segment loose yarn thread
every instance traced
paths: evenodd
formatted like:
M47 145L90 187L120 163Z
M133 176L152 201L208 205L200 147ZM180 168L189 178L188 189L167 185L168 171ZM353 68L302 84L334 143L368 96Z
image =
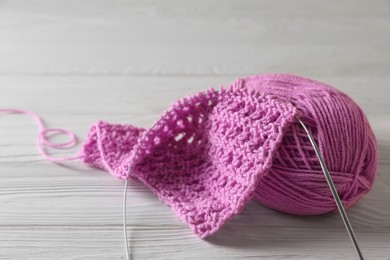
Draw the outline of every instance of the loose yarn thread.
M62 162L72 160L81 159L81 156L76 156L62 157L60 158L49 156L45 150L45 147L57 148L58 149L67 148L71 148L77 144L77 138L75 134L65 129L59 128L47 128L40 117L35 113L31 111L27 110L8 108L10 109L0 109L0 113L12 113L23 114L31 116L39 127L39 130L36 141L36 145L40 154L48 161L57 162ZM48 134L64 134L69 137L69 140L61 143L57 143L51 142L48 138Z

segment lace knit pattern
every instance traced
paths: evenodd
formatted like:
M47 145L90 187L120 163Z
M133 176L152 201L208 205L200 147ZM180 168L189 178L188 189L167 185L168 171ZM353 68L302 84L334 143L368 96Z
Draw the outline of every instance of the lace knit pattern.
M126 178L128 174L139 179L147 186L165 203L171 207L178 217L190 226L196 234L203 238L218 230L223 223L242 210L247 201L251 199L261 176L271 167L272 157L282 139L285 128L293 121L296 111L292 104L276 102L273 98L240 88L232 87L226 90L204 92L179 101L170 108L153 127L145 131L129 125L111 125L100 121L91 127L87 140L81 153L84 158L84 162L107 171L120 178Z

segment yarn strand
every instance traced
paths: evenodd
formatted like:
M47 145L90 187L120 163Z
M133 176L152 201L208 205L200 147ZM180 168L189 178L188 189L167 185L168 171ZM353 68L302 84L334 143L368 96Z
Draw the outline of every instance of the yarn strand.
M45 150L45 147L57 148L58 149L66 148L70 148L77 144L77 139L74 133L64 129L60 128L47 128L40 117L32 111L19 109L0 109L0 113L11 113L22 114L31 116L39 127L39 132L37 136L36 143L39 152L46 160L54 162L60 162L79 159L81 156L59 157L53 157L47 154ZM69 137L69 140L61 143L55 143L48 140L48 134L63 134Z

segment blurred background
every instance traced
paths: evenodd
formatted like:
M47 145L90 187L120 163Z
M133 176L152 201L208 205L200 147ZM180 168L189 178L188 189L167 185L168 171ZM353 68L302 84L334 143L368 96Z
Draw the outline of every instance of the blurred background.
M30 109L43 116L51 127L64 127L76 133L82 140L90 124L100 119L115 123L127 123L149 127L169 105L178 98L215 86L226 85L238 77L264 73L291 73L325 82L347 93L364 109L377 136L380 150L378 180L372 192L356 206L350 209L351 220L368 259L389 259L390 227L390 132L390 0L351 0L339 1L227 0L223 1L153 0L0 0L0 106ZM21 116L0 116L0 255L0 259L125 259L121 225L121 199L123 183L100 171L81 166L78 162L62 167L45 162L37 153L34 141L37 131L31 120ZM201 241L143 186L134 181L129 188L128 220L134 259L275 259L355 259L354 251L338 215L304 218L284 215L252 203L210 241ZM76 152L76 149L58 154L62 155Z

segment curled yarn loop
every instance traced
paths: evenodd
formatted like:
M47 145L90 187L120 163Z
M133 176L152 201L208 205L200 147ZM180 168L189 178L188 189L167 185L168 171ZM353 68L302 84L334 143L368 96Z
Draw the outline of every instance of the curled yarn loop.
M9 108L11 109L0 109L0 113L10 113L23 114L31 116L35 121L39 127L39 131L36 142L38 150L43 157L48 160L54 162L60 162L79 159L79 156L65 157L61 157L61 158L49 156L45 151L45 147L57 148L61 149L62 148L68 148L72 147L77 144L77 137L71 132L67 130L60 128L46 128L41 118L36 114L32 112L27 110L17 109ZM49 135L56 135L58 134L63 134L68 136L69 140L65 142L59 143L52 142L48 138Z
M85 163L105 170L122 179L133 177L141 181L166 204L171 207L178 217L190 226L195 233L203 238L215 232L230 218L241 211L247 202L252 198L273 209L297 215L316 215L336 210L336 206L311 145L304 131L295 120L297 116L305 123L316 140L345 207L351 206L370 190L374 179L377 160L376 141L368 122L361 109L345 94L325 84L291 75L263 75L239 79L226 89L205 91L174 103L151 128L146 129L128 125L111 124L101 121L92 125L79 155Z

